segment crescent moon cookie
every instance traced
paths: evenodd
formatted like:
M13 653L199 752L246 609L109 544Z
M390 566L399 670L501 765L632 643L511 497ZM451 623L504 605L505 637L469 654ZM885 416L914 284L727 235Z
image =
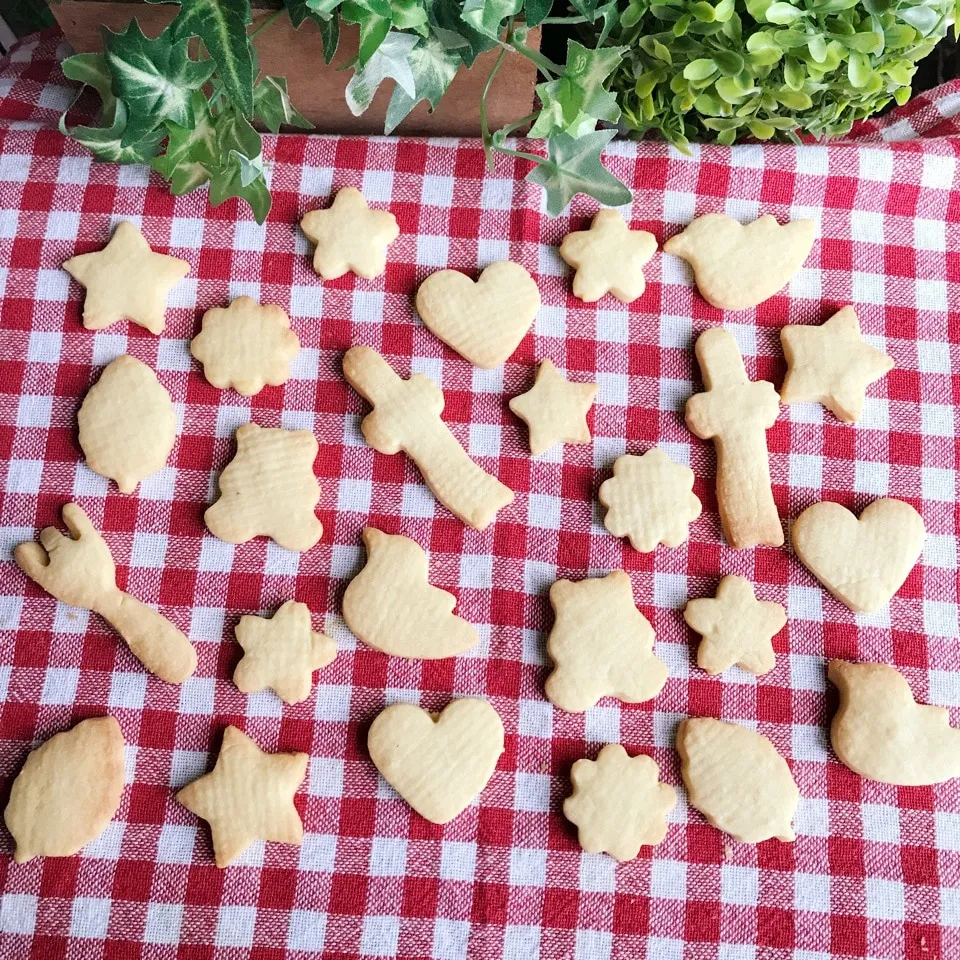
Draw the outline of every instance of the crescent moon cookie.
M177 419L170 396L151 369L133 356L122 355L106 366L97 382L90 388L78 412L79 442L91 470L116 482L121 493L132 493L141 481L164 467L175 443Z
M664 246L664 252L681 257L692 265L700 294L713 306L730 311L745 310L756 306L784 288L809 255L816 237L816 224L809 220L798 220L779 225L774 216L766 215L745 226L727 215L712 213L696 218L684 231L669 239Z

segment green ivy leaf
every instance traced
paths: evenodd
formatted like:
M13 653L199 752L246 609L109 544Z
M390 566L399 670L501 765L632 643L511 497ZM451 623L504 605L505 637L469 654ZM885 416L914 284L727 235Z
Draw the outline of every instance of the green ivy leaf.
M540 24L545 17L549 16L553 5L553 0L527 0L523 6L525 17L525 21L528 27L532 27Z
M786 2L775 2L768 7L765 14L765 18L770 22L783 25L790 24L801 18L805 15L804 11Z
M605 205L618 206L631 202L632 192L602 165L599 155L617 132L611 129L590 133L577 139L561 132L547 140L547 158L540 163L527 175L526 180L542 186L547 195L547 210L551 216L559 215L577 193L585 193Z
M216 63L216 72L235 106L248 117L253 114L253 90L254 76L252 46L247 34L247 27L251 21L250 0L180 0L180 12L171 25L175 40L199 36L210 55ZM147 0L152 3L167 2L169 0Z
M190 60L188 54L189 39L175 40L170 26L155 40L147 39L134 18L124 33L115 33L104 27L105 61L113 77L112 92L127 105L129 115L122 139L124 146L137 142L167 119L186 126L193 124L192 96L212 75L215 65L212 60L197 62Z
M127 125L128 112L124 103L117 100L112 91L112 78L104 56L100 54L79 54L62 61L62 70L67 77L92 87L99 93L102 101L101 118L103 125L99 127L83 126L67 127L66 118L72 104L59 119L59 131L84 146L99 160L122 163L146 163L155 155L165 134L163 129L151 131L141 140L124 145L123 138ZM84 92L82 87L76 99Z
M388 78L394 79L399 87L411 98L416 97L416 86L410 62L411 52L418 42L418 38L410 34L392 32L388 34L378 48L362 67L358 66L346 87L346 99L348 107L355 116L361 115L370 105L381 83Z
M391 4L393 28L400 30L414 30L422 36L428 35L428 21L426 9L421 0L392 0Z
M269 130L274 133L279 133L281 125L289 125L304 129L313 129L313 124L306 120L293 106L288 95L286 78L266 76L260 80L254 90L254 101L255 113Z
M456 73L460 63L459 57L445 49L438 38L432 36L421 40L411 52L408 59L414 82L414 95L409 95L398 82L395 87L388 106L384 132L389 135L410 112L419 101L426 100L430 103L431 110L435 109Z
M455 50L466 65L472 66L477 56L497 45L497 40L476 30L460 16L462 8L460 0L433 0L428 7L428 19L432 32L448 50Z
M329 64L336 52L339 42L339 17L334 15L336 8L340 6L341 0L282 0L294 27L298 29L304 19L310 18L317 26L321 33L324 61Z
M205 96L199 91L193 94L193 113L195 122L193 126L186 127L169 120L165 122L168 138L165 152L152 160L151 167L171 184L171 193L182 196L211 179L207 166L214 164L217 158L217 138L213 120Z
M503 21L514 16L520 11L524 0L466 0L461 15L462 20L480 33L498 40L503 30Z
M392 10L387 0L346 0L339 9L345 21L359 25L360 29L359 45L356 61L358 67L362 68L372 57L389 33L392 22Z
M270 193L263 174L261 156L262 144L260 135L236 109L228 106L213 119L215 135L215 157L211 163L205 164L210 177L210 204L215 206L232 197L242 198L249 204L258 222L262 223L268 214L271 203Z

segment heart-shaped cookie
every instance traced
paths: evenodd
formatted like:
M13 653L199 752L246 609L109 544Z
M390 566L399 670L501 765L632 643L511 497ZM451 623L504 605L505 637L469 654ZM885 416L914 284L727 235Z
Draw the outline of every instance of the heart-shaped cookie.
M489 369L502 365L515 350L531 326L540 306L540 296L536 283L520 264L505 261L493 263L485 269L475 283L466 275L454 270L442 270L431 275L422 283L417 292L416 307L427 328L463 357L478 367Z
M795 520L792 531L792 542L797 556L833 595L852 610L859 612L872 612L884 606L903 584L922 552L925 535L923 520L914 508L901 500L886 498L868 505L859 518L836 502L822 502L810 506Z
M493 707L485 700L468 698L452 701L439 715L433 715L411 704L399 703L386 708L375 719L368 734L368 747L371 758L383 777L414 809L429 821L439 824L447 823L465 809L487 784L504 749L504 730L502 722Z

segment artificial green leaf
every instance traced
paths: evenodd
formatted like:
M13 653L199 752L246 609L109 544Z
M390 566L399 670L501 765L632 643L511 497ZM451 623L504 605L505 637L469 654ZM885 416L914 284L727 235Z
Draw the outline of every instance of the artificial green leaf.
M780 104L794 110L802 110L809 109L812 105L812 101L809 95L803 92L790 90L785 88L776 92L775 97Z
M170 28L176 41L198 35L216 64L216 71L234 105L248 117L253 114L253 90L254 76L252 46L247 34L247 27L251 21L250 0L180 0L180 11ZM147 0L154 3L168 0Z
M70 137L92 152L98 160L122 163L146 163L157 153L161 141L166 134L163 129L151 131L141 140L125 145L122 140L127 124L128 113L125 104L114 97L111 87L111 77L105 58L102 54L79 54L64 60L61 66L65 76L92 87L99 93L102 102L101 119L103 125L99 127L83 126L67 127L66 118L72 104L59 119L60 132ZM84 92L82 87L76 99Z
M852 53L848 62L848 77L852 86L859 88L866 86L872 72L872 70L869 59L866 55L859 53Z
M743 57L733 51L727 50L715 50L712 56L713 62L724 76L730 77L738 75L744 68L744 61Z
M735 0L720 0L715 7L714 12L716 20L720 22L725 22L731 19L735 12Z
M265 180L262 176L245 186L242 182L239 162L233 156L230 163L211 172L209 200L211 206L215 207L228 199L235 197L243 199L249 204L257 222L263 223L269 212L271 205L271 197Z
M385 5L379 0L346 0L339 9L345 21L359 25L360 31L358 52L356 60L357 66L361 68L367 63L383 42L390 30L392 11L389 4L385 4L386 14L381 13Z
M590 133L576 140L563 132L547 140L547 157L527 175L526 180L543 187L547 195L546 206L551 215L559 215L577 193L585 193L603 204L617 206L631 202L632 192L602 165L599 157L608 143L617 133L611 129Z
M165 120L171 120L185 126L192 125L192 94L199 90L212 73L215 65L212 60L197 62L190 60L188 54L189 39L175 40L170 27L164 30L156 40L149 40L141 31L135 18L124 33L115 33L103 27L106 63L113 77L112 92L128 106L128 120L122 137L125 146L141 140Z
M698 20L705 23L713 23L716 19L716 13L714 7L709 3L704 0L699 0L689 5L689 12Z
M356 68L346 88L346 100L349 110L356 116L361 115L369 106L379 86L385 79L392 78L408 97L416 98L416 88L410 61L411 52L418 42L418 38L410 34L391 32L385 38L378 48L364 65Z
M461 19L480 33L498 40L503 30L503 21L516 15L522 7L522 0L465 0L461 15Z
M821 34L812 35L808 40L808 48L811 58L818 63L824 63L827 58L827 45L825 37Z
M390 135L420 100L428 100L432 110L436 107L456 73L460 62L457 56L444 48L440 40L432 35L425 39L421 39L409 55L408 61L413 77L415 92L411 97L398 82L395 87L386 113L385 133Z
M718 95L727 103L734 104L741 102L748 95L736 77L721 77L716 81L715 86Z
M578 13L583 16L591 23L596 19L599 4L599 0L569 0L571 7Z
M791 4L786 2L774 2L767 8L765 16L768 21L777 24L789 24L794 22L804 16L804 12Z
M279 134L281 125L289 125L304 129L312 129L313 125L308 121L293 107L287 91L287 82L285 77L275 77L267 76L260 80L254 90L254 99L255 113L270 131Z
M413 30L425 37L428 32L428 21L426 9L421 0L392 0L391 4L393 28L399 30Z
M343 0L306 0L306 4L312 15L318 16L323 20L328 20L332 18L334 12L341 4Z
M246 189L258 179L263 179L265 174L263 162L262 153L256 157L250 158L233 149L230 153L230 160L237 163L241 186Z
M867 54L880 54L883 49L885 40L883 32L866 31L857 33L846 38L844 42L847 47L852 50Z
M456 51L467 66L472 66L477 56L497 45L497 40L481 33L460 18L462 8L459 0L433 0L428 8L428 18L431 29L446 49Z
M526 25L530 27L539 25L543 19L550 15L553 4L553 0L527 0L523 6Z
M270 208L271 198L262 170L261 152L262 144L260 135L234 107L228 107L213 118L215 141L213 162L204 163L210 178L210 204L215 207L230 197L241 197L250 205L258 222L263 222Z
M930 5L922 5L910 7L906 7L900 4L896 12L897 17L920 32L921 36L926 36L936 27L940 20L940 14Z
M215 132L216 147L220 162L225 163L231 151L236 151L251 159L261 154L262 146L261 136L252 126L246 118L233 108L228 108L218 114L213 120Z
M323 54L325 63L329 64L333 59L339 45L340 27L339 16L333 16L328 20L322 21L318 24L321 34L323 46Z
M187 193L209 180L208 166L217 160L217 139L213 120L204 93L197 91L193 96L194 125L186 127L171 121L165 121L165 127L169 135L164 153L154 158L150 166L171 184L171 193L178 196Z
M686 65L683 71L683 76L687 79L694 82L703 81L714 75L717 71L717 67L712 58L700 58Z
M760 140L768 140L773 137L776 131L773 126L760 120L753 120L748 122L747 126L753 136Z
M792 90L800 90L805 82L806 74L804 67L799 61L792 57L787 57L784 63L783 75L786 85Z

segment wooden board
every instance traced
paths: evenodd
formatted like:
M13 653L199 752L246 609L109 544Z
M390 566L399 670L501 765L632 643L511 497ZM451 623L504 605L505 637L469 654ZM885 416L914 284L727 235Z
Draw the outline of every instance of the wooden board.
M255 39L261 71L267 75L286 76L293 105L323 133L382 134L386 110L394 84L390 79L382 85L369 109L359 117L352 116L346 105L343 92L353 71L340 69L357 53L358 27L342 22L339 50L330 66L323 63L321 34L315 24L307 19L296 31L287 16L282 16ZM125 2L121 0L65 0L50 5L67 39L77 52L102 51L101 25L120 31L135 16L146 35L157 36L176 13L176 6ZM482 90L498 51L493 50L479 56L472 69L461 68L433 115L422 101L395 132L413 135L476 136L480 134L479 107ZM487 112L491 130L524 116L532 110L537 69L527 58L516 55L506 58L488 97ZM255 26L273 11L261 8L254 11L253 22ZM539 30L531 31L529 43L539 45Z

